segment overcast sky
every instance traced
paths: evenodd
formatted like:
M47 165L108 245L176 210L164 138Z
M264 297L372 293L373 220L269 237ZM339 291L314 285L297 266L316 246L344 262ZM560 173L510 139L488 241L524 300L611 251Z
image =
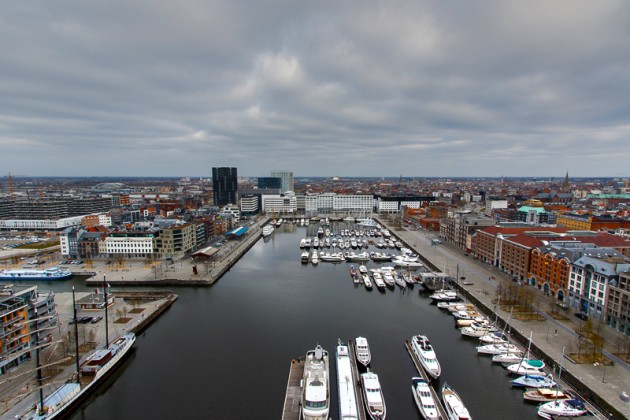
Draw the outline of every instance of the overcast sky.
M565 176L630 176L630 3L626 0L498 1L392 1L198 0L18 1L0 0L0 165L4 174L67 176L211 176L212 166L236 166L241 176L268 176L273 169L291 170L298 176Z

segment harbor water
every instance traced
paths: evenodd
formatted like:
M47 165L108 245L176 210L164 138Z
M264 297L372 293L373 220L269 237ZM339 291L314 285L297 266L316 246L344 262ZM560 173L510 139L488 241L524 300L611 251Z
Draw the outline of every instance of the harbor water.
M71 418L76 419L148 418L157 419L280 419L282 412L290 362L320 344L331 354L331 418L338 418L334 355L338 337L345 340L361 336L368 338L372 353L372 370L379 375L387 407L387 417L393 419L420 418L411 393L411 378L418 374L403 343L413 335L424 334L430 338L442 366L440 385L446 381L460 394L473 417L479 419L536 419L536 407L522 402L522 390L512 389L506 369L491 363L490 357L476 356L477 340L462 337L455 327L453 318L430 303L430 299L418 293L418 285L414 290L388 289L385 293L354 285L349 274L349 263L301 264L299 242L302 237L315 235L318 226L283 225L267 240L261 240L214 286L207 288L183 288L176 290L179 300L159 319L138 337L132 354L116 372Z

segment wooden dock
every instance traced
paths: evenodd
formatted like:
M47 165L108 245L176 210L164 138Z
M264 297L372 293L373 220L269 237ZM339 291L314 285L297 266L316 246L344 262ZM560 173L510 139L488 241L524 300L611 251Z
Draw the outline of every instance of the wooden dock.
M349 355L350 355L352 372L353 379L356 386L357 396L356 394L358 409L359 420L366 420L367 418L363 397L361 390L359 376L358 367L356 359L356 354L353 341L349 339L348 343Z
M300 420L300 405L302 394L302 381L305 361L303 356L300 358L296 358L291 360L290 370L288 379L282 418L282 420Z
M405 340L405 346L420 376L431 384L432 383L421 364L418 358L412 349L411 344L409 340ZM432 385L429 388L436 405L438 412L442 419L448 419L448 416L439 396L437 392Z

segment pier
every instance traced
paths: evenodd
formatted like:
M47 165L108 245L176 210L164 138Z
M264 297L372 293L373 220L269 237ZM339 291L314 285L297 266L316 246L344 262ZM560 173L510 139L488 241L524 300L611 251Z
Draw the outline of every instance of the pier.
M365 406L363 398L363 394L361 391L358 368L354 343L352 340L348 340L348 347L351 361L352 373L355 384L357 384L357 396L356 394L358 409L359 420L366 420L367 416L365 410Z
M405 340L405 346L420 376L428 382L432 384L432 382L424 370L420 362L415 354L412 349L411 344L409 340ZM446 419L448 418L448 416L437 392L432 385L429 387L432 396L434 400L437 410L441 418Z
M296 358L291 360L290 370L287 385L283 411L282 420L300 420L300 409L302 393L302 380L304 372L304 363L305 365L304 357Z

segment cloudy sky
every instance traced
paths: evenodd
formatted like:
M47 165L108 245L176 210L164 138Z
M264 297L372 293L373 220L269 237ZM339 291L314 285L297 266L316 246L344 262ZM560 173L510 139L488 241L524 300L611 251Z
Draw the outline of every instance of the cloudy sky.
M568 170L571 176L630 176L630 4L627 0L423 1L168 0L44 0L0 1L0 164L3 174L69 176L211 176L211 166L236 166L240 175L267 176L274 169L292 170L296 176L562 176Z

